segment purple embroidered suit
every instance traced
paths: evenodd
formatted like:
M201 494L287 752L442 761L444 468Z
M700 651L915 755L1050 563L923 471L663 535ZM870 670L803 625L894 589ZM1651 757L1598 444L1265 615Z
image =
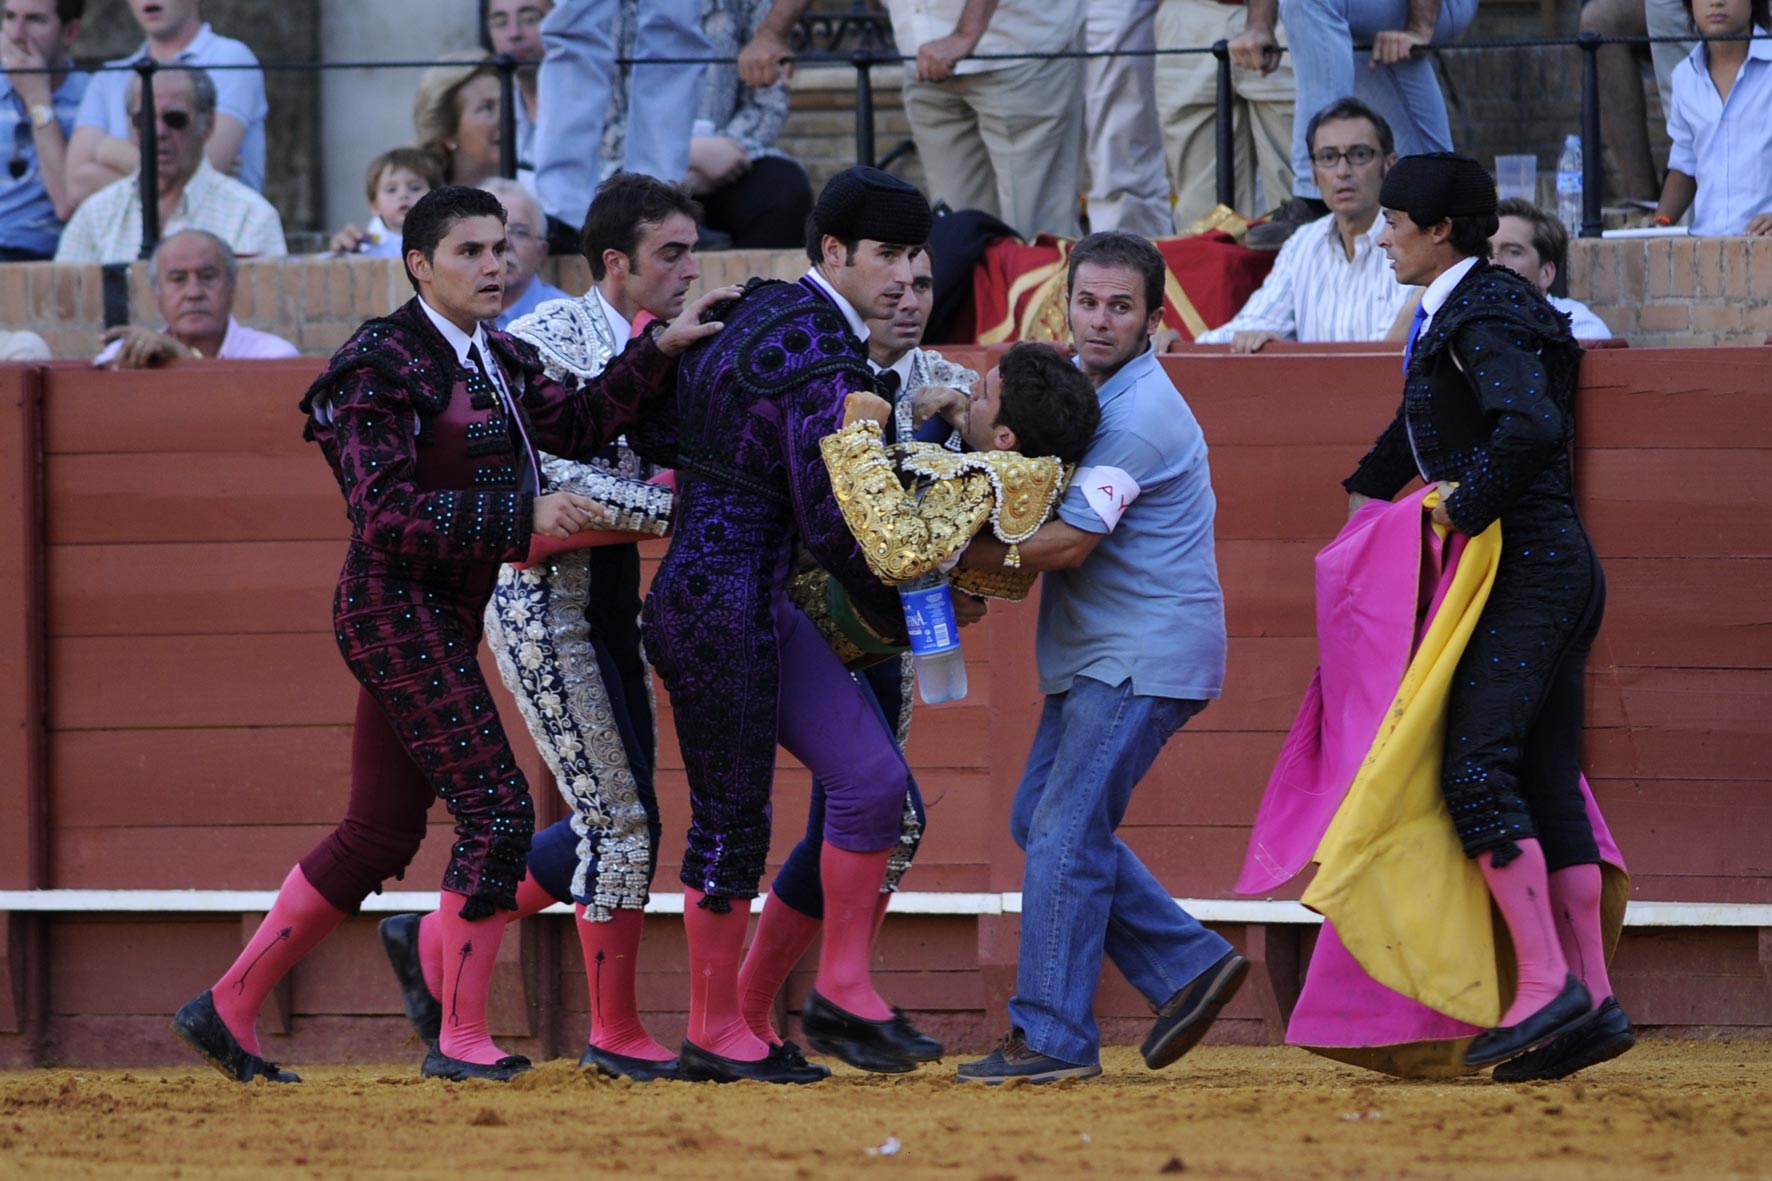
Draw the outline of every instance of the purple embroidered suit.
M797 548L802 545L848 589L856 606L887 635L903 633L896 592L873 578L834 501L818 441L839 426L847 393L874 387L863 349L838 309L814 286L753 281L742 298L719 313L726 328L685 355L679 377L678 515L673 540L646 601L643 626L647 653L670 693L691 792L692 822L680 879L707 895L710 909L725 910L725 898L754 898L768 856L770 797L778 741L826 783L826 839L839 848L859 852L887 849L898 841L909 774L892 736L868 698L784 590Z
M531 346L502 333L486 332L491 354L524 421L512 423L498 393L478 371L464 367L415 299L385 318L370 320L339 350L303 400L307 438L320 444L344 494L353 532L334 602L335 634L347 665L362 685L356 716L351 800L344 820L300 864L309 881L334 907L351 912L388 877L400 875L422 841L429 804L440 795L455 819L456 839L442 888L468 896L464 918L513 908L533 829L533 808L477 660L484 609L500 565L528 554L535 494L522 490L526 438L551 453L575 457L594 452L639 419L642 404L666 390L675 365L648 339L627 350L598 380L571 390L546 377Z

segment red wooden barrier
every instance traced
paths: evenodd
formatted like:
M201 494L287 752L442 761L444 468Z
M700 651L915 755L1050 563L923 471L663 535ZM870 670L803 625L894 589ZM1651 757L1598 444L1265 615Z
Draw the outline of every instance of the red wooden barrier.
M111 374L73 368L0 370L8 414L0 439L11 563L0 563L6 755L26 773L0 780L0 887L271 889L343 808L353 687L330 637L329 601L346 532L341 500L317 449L302 444L296 402L317 360ZM1636 874L1637 897L1698 902L1772 902L1766 833L1772 830L1772 725L1762 704L1772 695L1772 533L1761 510L1772 442L1772 350L1630 350L1595 352L1585 365L1578 458L1584 511L1607 565L1611 601L1590 676L1588 768ZM1128 815L1126 836L1178 896L1228 897L1256 801L1315 660L1310 560L1345 516L1339 482L1395 409L1398 382L1394 352L1285 350L1253 358L1195 349L1164 361L1206 431L1219 503L1217 534L1231 640L1226 694L1170 743ZM0 943L0 1062L26 1058L24 986L37 972L52 983L47 1025L67 1061L160 1061L178 1055L161 1034L164 1012L217 973L240 945L240 918L130 917L127 962L117 963L119 919L90 916L42 920L54 940L27 954L16 918ZM964 636L973 689L966 702L918 712L909 755L930 804L929 834L909 889L1016 892L1021 864L1006 818L1039 707L1032 657L1033 605L1001 606ZM998 1024L1016 964L1014 917L894 919L882 952L887 994L951 1033L973 1040ZM1751 931L1632 937L1619 969L1652 999L1644 1022L1743 1026L1764 1023L1772 995L1756 971ZM403 1057L395 996L367 920L353 923L295 975L292 1040L273 1056L313 1061L343 1050ZM582 1036L583 975L566 925L540 922L513 941L504 1032L538 1035L528 1049L563 1052ZM657 886L673 892L687 814L682 764L661 690L660 794L666 828ZM650 922L644 970L667 1037L684 997L678 922ZM1273 986L1238 999L1223 1035L1255 1039L1283 1009L1290 946L1272 949ZM1675 943L1711 954L1734 983L1683 1009ZM774 853L784 855L802 828L808 776L783 758ZM1112 1036L1141 1036L1143 1003L1111 978L1098 1006ZM404 886L433 889L448 844L435 832ZM544 821L561 809L532 751L524 753ZM1271 933L1230 928L1231 938L1265 948ZM32 682L33 652L48 662L47 693ZM990 351L949 349L953 359L984 365ZM507 703L507 728L526 747L525 728Z

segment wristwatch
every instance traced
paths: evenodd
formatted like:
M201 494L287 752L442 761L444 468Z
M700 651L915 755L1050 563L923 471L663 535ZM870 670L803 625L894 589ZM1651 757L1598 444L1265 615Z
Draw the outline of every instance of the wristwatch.
M29 112L33 128L40 129L47 127L55 120L54 111L51 105L32 105Z

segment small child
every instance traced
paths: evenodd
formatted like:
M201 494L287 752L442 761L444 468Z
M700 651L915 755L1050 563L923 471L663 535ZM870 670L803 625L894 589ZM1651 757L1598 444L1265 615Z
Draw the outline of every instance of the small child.
M1772 235L1772 118L1772 41L1706 40L1748 34L1764 39L1770 25L1767 0L1682 0L1701 42L1673 71L1667 125L1672 144L1667 175L1654 222L1671 226L1691 207L1693 235Z
M416 148L397 148L381 154L372 161L367 171L366 188L369 205L373 215L366 229L360 230L354 225L346 225L332 239L331 248L334 253L393 258L401 257L403 225L407 212L425 194L443 183L442 166L432 154Z

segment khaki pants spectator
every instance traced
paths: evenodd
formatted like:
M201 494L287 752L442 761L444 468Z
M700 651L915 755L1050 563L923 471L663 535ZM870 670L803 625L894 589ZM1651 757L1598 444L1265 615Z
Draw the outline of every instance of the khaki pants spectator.
M1157 63L1157 104L1162 118L1172 183L1177 196L1173 220L1179 233L1216 206L1216 58L1208 54L1158 56ZM1292 196L1291 145L1295 87L1289 55L1283 55L1280 67L1268 76L1232 67L1236 211L1253 218ZM1157 14L1157 44L1163 48L1207 46L1242 32L1247 9L1243 4L1204 0L1164 0ZM1263 208L1255 208L1255 177L1260 170ZM1277 33L1281 45L1287 44L1283 26Z
M1072 238L1077 237L1082 141L1084 66L1079 58L1010 62L1004 68L959 75L941 83L906 82L905 105L933 200L945 200L953 209L982 209L1002 219L1029 239L1041 231Z

